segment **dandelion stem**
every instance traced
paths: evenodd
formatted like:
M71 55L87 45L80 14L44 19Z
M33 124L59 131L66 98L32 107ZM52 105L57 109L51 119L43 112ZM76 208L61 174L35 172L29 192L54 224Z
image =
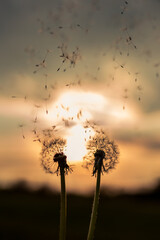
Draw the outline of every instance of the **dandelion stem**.
M67 203L66 194L65 179L64 168L62 167L60 167L61 183L61 203L60 218L60 234L59 239L61 240L65 240L66 232L66 222L67 212L66 201Z
M99 198L100 188L101 172L101 168L99 167L97 171L97 177L96 190L95 192L93 204L91 217L89 229L88 234L87 240L93 240L95 227L96 223L97 214L98 210Z

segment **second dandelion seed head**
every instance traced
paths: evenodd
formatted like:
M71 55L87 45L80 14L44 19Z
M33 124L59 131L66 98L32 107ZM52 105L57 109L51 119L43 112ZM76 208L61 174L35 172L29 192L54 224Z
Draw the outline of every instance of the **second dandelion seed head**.
M84 156L85 165L88 169L89 165L93 167L93 174L94 176L99 169L102 173L105 172L107 173L109 170L113 169L118 162L119 153L118 146L113 142L115 141L111 141L106 134L102 129L96 129L98 128L94 126L95 134L93 138L92 136L92 139L88 141L87 146L86 146L88 151L85 157Z

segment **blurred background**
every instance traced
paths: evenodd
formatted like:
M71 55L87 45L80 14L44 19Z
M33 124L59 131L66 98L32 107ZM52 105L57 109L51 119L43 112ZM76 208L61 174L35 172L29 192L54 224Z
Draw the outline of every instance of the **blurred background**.
M86 153L86 140L90 137L84 128L85 121L90 121L106 132L110 139L114 139L120 150L119 163L111 173L102 175L102 188L101 201L95 239L159 239L158 230L159 203L160 153L160 97L159 93L160 85L160 34L159 30L160 18L159 14L160 6L160 0L131 0L127 1L107 0L94 0L80 1L76 0L32 1L7 0L1 3L0 14L0 35L1 41L0 50L1 54L0 63L0 189L1 199L1 239L30 239L34 238L45 239L57 239L59 222L59 197L60 183L59 178L55 175L46 174L40 163L43 136L45 128L49 130L53 136L61 136L67 140L67 158L74 171L66 177L67 190L69 194L68 205L68 238L84 239L87 231L92 203L92 198L95 185L95 179L92 175L92 169L88 170L82 167L83 157Z
M59 216L60 208L59 204L60 196L58 192L52 190L45 186L34 191L29 188L25 182L19 182L11 187L10 189L0 189L0 203L1 207L0 212L0 238L5 240L18 239L58 239L59 235ZM159 240L160 192L160 183L151 191L143 191L138 194L129 194L124 192L114 191L111 189L103 188L101 192L99 208L95 233L95 239L105 240L106 239L149 239ZM67 199L68 203L67 232L67 239L86 239L88 230L93 199L93 194L85 195L69 194Z

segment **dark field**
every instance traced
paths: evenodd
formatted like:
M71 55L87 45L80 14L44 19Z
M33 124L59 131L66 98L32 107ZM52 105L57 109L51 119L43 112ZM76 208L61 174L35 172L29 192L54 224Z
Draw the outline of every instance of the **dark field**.
M28 240L43 239L47 240L54 239L58 239L59 229L59 199L60 197L58 193L52 193L48 190L44 188L35 192L34 192L18 186L11 189L5 190L0 190L0 240ZM98 214L97 225L95 233L95 240L109 240L113 239L134 240L142 239L149 240L160 240L160 189L159 187L152 192L144 194L132 195L122 194L115 197L110 197L103 193L100 197L99 213ZM93 198L73 195L68 195L68 214L67 237L68 240L82 240L86 239L90 217Z

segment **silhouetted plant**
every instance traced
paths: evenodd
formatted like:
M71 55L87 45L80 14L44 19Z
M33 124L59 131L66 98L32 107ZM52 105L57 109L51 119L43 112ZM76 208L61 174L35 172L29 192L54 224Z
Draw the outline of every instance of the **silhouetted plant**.
M56 174L61 176L61 202L60 221L60 233L59 238L60 240L64 240L66 235L66 227L67 207L66 189L65 184L65 174L68 174L68 172L72 172L72 170L67 163L67 157L63 152L65 148L66 144L66 142L64 139L56 137L52 139L50 135L49 137L44 140L43 140L42 144L41 159L41 164L46 172L52 174L56 173ZM55 169L55 165L57 165L56 170Z
M92 240L94 236L94 232L95 228L98 209L99 198L100 188L101 174L105 173L104 172L108 173L111 169L115 168L115 166L118 162L118 158L119 154L118 147L114 142L110 140L103 130L96 130L94 125L94 130L96 131L95 135L92 139L88 141L87 146L88 153L84 158L85 163L86 167L92 166L93 168L92 173L94 177L94 175L97 177L96 190L95 192L93 204L91 217L88 234L87 240Z

